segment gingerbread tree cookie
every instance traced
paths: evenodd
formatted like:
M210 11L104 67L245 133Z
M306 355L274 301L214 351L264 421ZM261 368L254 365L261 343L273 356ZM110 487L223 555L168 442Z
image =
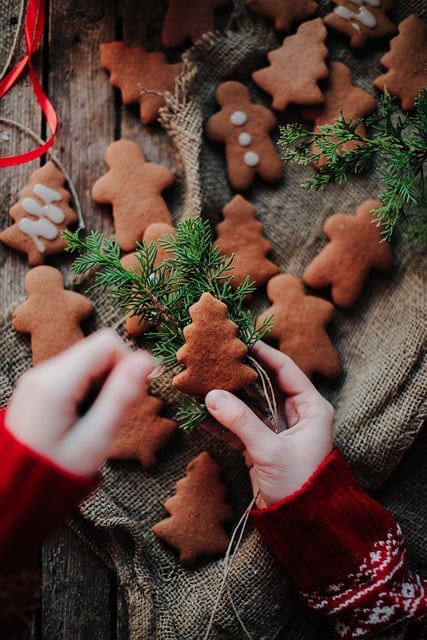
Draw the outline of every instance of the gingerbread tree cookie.
M205 131L206 135L210 140L224 144L225 148L228 178L235 191L243 191L248 189L257 174L264 180L272 183L280 181L283 175L283 169L281 159L269 134L277 123L275 116L270 110L263 106L252 102L247 88L241 82L227 81L218 86L216 92L217 101L221 107L220 111L209 118Z
M231 0L169 0L168 8L163 24L161 38L164 46L170 48L174 48L184 44L189 38L194 44L205 33L215 31L215 9L227 6Z
M321 17L301 24L295 34L285 37L280 48L270 51L267 55L270 66L252 73L252 78L257 85L273 97L272 105L275 110L285 110L289 104L310 105L323 102L323 95L318 85L318 81L327 77L329 72L325 61L329 52L325 44L327 32Z
M82 294L69 290L64 290L64 278L59 270L49 266L42 265L33 268L27 274L25 280L25 288L28 295L26 300L15 309L12 315L12 324L16 331L31 334L32 361L34 365L65 350L84 337L80 324L94 312L92 302Z
M350 39L350 46L356 48L363 47L367 41L372 39L389 37L396 32L396 26L387 16L387 12L392 8L393 0L333 0L335 7L332 12L328 14L324 17L324 21L327 26L337 31L347 35Z
M289 31L294 22L299 22L313 15L318 10L318 4L313 0L298 0L298 3L294 0L246 0L246 5L251 12L258 15L274 21L274 28L278 31Z
M183 328L185 343L176 353L176 358L179 363L185 366L184 370L177 374L172 381L172 386L184 393L196 396L204 396L212 389L219 388L231 391L236 391L245 387L257 380L257 372L241 360L247 355L247 347L237 336L237 325L227 318L227 306L212 295L206 292L200 297L199 301L192 305L189 311L192 323Z
M272 315L273 327L265 339L277 341L280 350L290 356L308 377L312 377L315 372L327 378L335 379L341 374L341 364L339 356L332 343L326 329L335 316L335 306L328 301L316 296L306 295L303 284L299 278L290 274L281 274L272 278L267 284L267 295L273 304L259 316L258 321L261 322Z
M92 189L92 196L95 202L106 204L112 204L113 212L115 233L120 246L126 252L134 251L137 243L143 235L147 226L154 222L160 222L172 225L172 219L164 199L161 194L164 190L172 185L174 181L174 175L172 171L158 164L146 161L142 148L135 142L124 138L111 144L107 149L105 157L109 171L95 182Z
M306 107L300 110L303 117L313 122L313 131L319 130L319 126L336 123L341 111L346 120L356 120L374 112L377 107L377 102L371 94L352 84L352 75L350 69L340 61L331 62L327 87L324 91L324 104L316 107ZM339 147L343 149L350 150L361 143L350 141ZM366 128L362 122L356 129L361 136L366 137ZM315 165L319 169L326 162L322 156Z
M178 427L176 421L160 416L163 406L163 402L154 396L148 394L143 396L140 400L126 415L108 454L109 459L125 460L130 459L138 460L146 468L153 468L158 462L156 454L167 444L177 431Z
M142 238L144 242L149 243L154 242L157 247L157 255L154 264L155 267L159 266L166 257L172 257L172 253L166 251L161 245L160 241L165 235L176 234L175 229L170 225L163 223L152 223L146 229ZM142 335L154 325L148 321L144 320L141 316L130 313L126 315L125 328L128 334L134 337L138 337ZM121 262L126 269L139 273L141 264L135 251L122 257Z
M233 516L233 509L226 500L227 494L227 489L221 478L221 470L219 466L207 451L203 451L187 465L185 477L176 482L176 493L163 504L170 516L152 526L153 533L159 538L178 551L180 561L183 565L192 566L200 557L221 554L225 552L229 543L229 537L225 529L225 524L231 521Z
M15 224L0 232L0 241L12 248L27 254L29 265L33 267L44 263L46 256L63 252L67 244L60 233L78 221L78 216L69 205L71 194L62 186L66 183L66 178L53 162L48 161L43 167L33 172L30 177L29 184L21 190L18 202L13 205L9 213Z
M413 109L415 100L422 88L427 87L427 23L413 13L398 25L399 34L390 40L389 51L383 55L380 62L387 69L386 73L377 77L372 84L380 90L387 89L388 93L399 98L402 110L408 111Z
M113 86L120 89L122 100L125 105L139 103L140 109L140 118L143 125L157 120L159 110L165 103L163 93L173 91L176 78L182 69L182 63L168 64L165 52L149 52L140 47L130 47L120 41L100 44L100 62L102 67L110 72L110 81Z
M242 284L247 276L259 287L266 283L271 277L280 271L279 267L266 257L272 250L272 244L262 235L263 225L255 217L255 207L240 195L236 195L223 209L224 221L217 225L217 239L215 243L228 258L234 255L231 271L232 275L231 286L235 288Z
M303 278L308 286L315 288L331 287L332 298L336 305L346 308L351 306L357 300L372 269L385 271L391 268L393 260L392 251L390 245L382 240L382 225L375 225L371 211L381 206L381 202L374 200L366 200L358 207L354 216L349 214L337 213L327 218L323 227L325 235L330 241L308 266L304 274Z

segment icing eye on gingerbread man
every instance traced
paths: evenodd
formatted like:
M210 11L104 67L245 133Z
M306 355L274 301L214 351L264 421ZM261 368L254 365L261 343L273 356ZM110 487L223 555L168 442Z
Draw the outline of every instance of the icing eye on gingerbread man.
M387 13L393 4L393 0L333 0L335 7L332 12L326 15L324 19L325 24L335 30L347 35L350 39L350 46L356 48L363 47L369 40L387 37L396 32L396 25L387 17Z
M228 81L217 86L216 97L221 109L209 119L206 125L205 132L208 139L224 144L229 182L236 191L244 191L249 188L257 174L264 180L271 183L279 182L283 176L283 168L281 159L270 136L270 132L277 126L277 120L271 110L261 105L252 102L247 87L241 83L234 81Z

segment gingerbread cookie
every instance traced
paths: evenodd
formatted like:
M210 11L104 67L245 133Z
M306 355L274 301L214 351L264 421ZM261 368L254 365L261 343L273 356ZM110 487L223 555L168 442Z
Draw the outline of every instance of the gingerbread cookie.
M18 202L13 205L9 213L15 224L0 232L0 241L12 248L27 254L28 262L31 267L43 264L47 255L62 253L67 245L66 240L62 237L61 232L77 222L79 217L69 205L71 194L62 186L66 183L66 178L53 162L49 161L42 167L33 172L30 177L29 184L21 190Z
M393 260L392 251L390 245L382 239L382 226L375 224L371 211L381 206L381 202L374 200L367 200L358 207L355 216L343 213L337 213L331 216L326 220L323 228L326 236L330 241L308 266L303 277L306 284L314 288L331 287L332 298L336 305L346 308L351 306L357 300L372 269L385 271L391 268Z
M228 178L231 184L237 192L247 190L257 174L263 179L272 183L280 181L283 176L283 169L281 159L269 134L277 124L276 118L270 109L252 102L247 87L241 83L233 81L227 81L218 86L216 92L216 98L221 107L220 111L208 119L205 131L206 135L210 140L224 144L226 157Z
M327 325L331 323L335 315L335 306L328 301L316 296L306 295L302 281L294 275L288 274L281 274L274 277L267 283L267 296L273 304L259 316L257 321L259 325L268 318L272 316L272 329L264 339L268 341L277 341L280 351L289 355L306 375L311 378L315 373L331 379L337 378L341 372L341 364L339 356L332 343L326 329Z
M176 493L163 504L170 516L152 526L153 533L159 538L178 551L180 562L186 566L192 566L201 557L221 554L225 552L229 543L229 538L224 525L233 519L233 509L226 499L227 495L227 489L221 478L221 470L219 466L207 451L203 451L187 465L185 477L176 482Z
M227 306L208 292L202 294L198 302L192 305L189 311L192 323L183 328L185 343L176 353L177 362L185 366L184 370L177 374L172 381L172 386L186 394L198 396L204 396L212 389L219 388L230 391L236 391L249 385L257 379L257 373L248 365L241 362L247 354L247 347L237 336L237 325L227 318Z
M387 69L386 73L377 77L373 83L376 88L382 91L386 89L388 93L399 98L402 110L408 111L413 109L415 100L422 88L427 87L427 23L416 15L410 15L398 25L399 34L390 41L389 51L383 55L380 62Z
M215 31L215 10L228 5L231 0L169 0L168 8L165 17L162 29L161 39L164 46L170 48L174 48L184 44L189 38L194 44L205 33Z
M223 253L229 257L234 256L231 269L232 279L230 283L233 288L238 288L248 276L256 287L261 287L274 275L280 272L279 267L266 257L272 250L272 245L263 235L263 225L255 217L255 207L240 195L236 195L223 209L224 221L217 225L217 238L215 245L220 248Z
M257 85L273 97L272 105L275 110L285 110L289 104L310 105L323 102L323 95L318 85L318 81L327 77L329 72L326 63L328 52L325 42L327 31L321 18L313 20L302 24L294 35L286 36L280 48L270 51L267 55L270 66L252 73L252 78Z
M396 32L396 26L387 16L387 12L392 8L393 0L333 0L335 7L332 12L328 14L324 17L324 21L327 26L339 32L347 35L350 39L350 47L359 48L364 46L368 40L388 37L392 35Z
M157 255L154 264L155 267L159 266L166 257L172 257L172 253L166 251L161 245L161 239L166 235L176 234L175 229L170 225L163 223L153 223L147 227L142 238L144 242L149 243L154 242L157 247ZM138 337L142 335L154 325L148 321L144 320L141 316L130 313L126 315L125 328L128 334L134 337ZM140 264L136 252L123 256L121 260L122 265L128 270L132 270L138 273Z
M100 61L102 67L110 72L110 81L113 86L120 89L123 103L127 105L139 103L141 123L146 124L156 121L160 108L165 105L164 94L174 90L175 81L182 69L182 63L168 64L165 52L149 52L140 47L130 47L119 41L100 44Z
M16 331L31 334L32 361L34 365L65 350L84 337L80 324L94 312L92 302L82 294L69 290L64 290L64 280L60 270L50 266L42 265L33 268L27 274L25 280L25 288L28 295L27 299L14 310L12 316L12 325Z
M313 15L318 10L318 4L313 0L298 0L298 3L294 0L246 0L246 4L249 10L255 14L274 21L274 28L278 31L289 31L294 22L299 22Z
M303 117L313 122L313 131L318 130L320 126L336 122L341 110L345 119L353 121L373 113L377 107L377 102L372 95L360 88L353 85L351 71L346 65L339 61L335 61L330 64L330 71L327 85L324 91L324 100L323 105L312 107L305 107L300 110ZM352 141L341 145L340 149L349 151L356 146L362 143ZM367 135L365 125L361 122L356 131L363 137ZM320 169L326 161L322 156L313 166ZM317 150L314 144L313 151Z
M174 181L174 173L165 167L158 164L146 161L142 148L136 142L126 139L121 139L111 144L107 149L105 157L109 171L95 182L92 189L92 196L95 202L105 204L112 204L113 212L115 233L120 246L126 252L134 251L137 243L143 235L148 225L156 222L160 222L172 225L172 219L166 203L161 194L164 190L172 185Z
M168 443L178 430L177 423L173 420L160 416L164 403L158 398L148 394L141 397L140 401L126 414L119 431L109 451L108 458L118 460L137 460L146 468L153 468L158 463L157 453Z

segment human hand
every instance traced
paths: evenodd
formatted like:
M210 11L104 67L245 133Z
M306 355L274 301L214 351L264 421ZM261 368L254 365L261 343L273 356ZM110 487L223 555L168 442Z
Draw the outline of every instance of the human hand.
M256 505L261 508L279 501L298 490L332 450L332 430L334 415L333 408L321 395L306 376L289 357L262 342L258 342L253 349L254 354L283 394L283 416L289 428L277 434L268 426L243 402L231 393L220 390L215 390L208 393L205 399L206 407L214 419L233 434L224 436L231 444L242 451L249 471L255 495L259 492Z
M108 329L102 329L57 356L41 363L22 375L17 384L7 411L5 423L10 432L20 441L69 472L84 476L94 474L104 460L124 414L141 395L148 383L148 378L153 368L151 357L146 352L129 350L115 331ZM94 401L86 412L80 415L82 407L89 399Z

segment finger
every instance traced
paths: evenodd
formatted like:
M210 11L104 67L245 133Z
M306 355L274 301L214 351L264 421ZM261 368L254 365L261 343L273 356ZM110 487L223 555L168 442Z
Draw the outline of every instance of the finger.
M206 431L219 438L224 442L225 442L237 451L242 452L245 450L245 446L241 440L234 434L227 429L216 422L213 421L202 424L202 426Z
M312 392L318 393L316 389L309 379L301 370L290 357L280 351L259 340L254 346L252 351L256 357L260 362L271 370L281 391L288 395L298 395L303 393Z

